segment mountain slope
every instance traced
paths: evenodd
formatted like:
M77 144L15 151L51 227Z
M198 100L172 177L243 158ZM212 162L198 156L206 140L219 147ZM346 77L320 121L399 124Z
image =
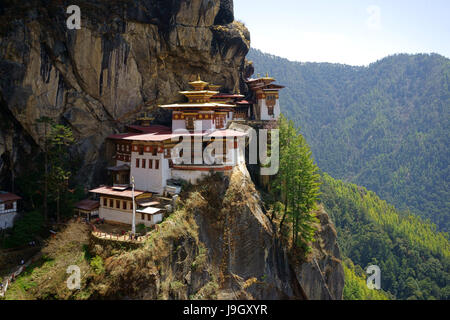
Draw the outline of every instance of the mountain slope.
M336 226L339 246L342 251L343 256L350 258L354 263L364 268L372 264L378 265L381 270L381 288L399 299L450 299L450 245L446 235L436 232L435 226L425 222L419 217L397 211L393 206L380 199L375 193L359 186L334 179L326 173L322 177L322 200L326 209L330 214ZM351 284L347 281L355 281L354 277L350 277L346 279L346 289ZM349 276L348 267L345 275ZM355 296L347 293L346 296Z
M42 252L43 257L18 278L7 292L6 299L327 299L342 299L344 274L335 232L326 212L321 209L318 213L321 222L312 254L306 259L287 248L275 233L275 227L267 217L260 194L256 189L245 166L234 168L232 176L215 175L183 191L177 210L166 218L150 235L144 246L137 248L130 248L118 242L89 236L89 231L85 224L73 222L62 232L50 240ZM80 290L71 291L66 287L67 267L72 264L78 264L83 276Z
M337 178L356 183L374 191L400 209L408 209L436 223L441 230L449 231L450 217L449 164L450 152L448 146L450 139L449 121L450 117L450 60L438 55L398 55L389 57L372 64L368 67L355 67L344 65L324 63L303 63L293 62L251 49L246 59L253 61L256 73L268 72L287 86L280 98L283 112L299 126L307 139L320 168Z

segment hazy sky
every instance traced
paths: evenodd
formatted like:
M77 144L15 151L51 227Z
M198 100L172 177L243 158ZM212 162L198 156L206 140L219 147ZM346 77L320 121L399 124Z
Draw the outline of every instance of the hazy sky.
M265 52L302 62L335 62L353 65L366 65L393 53L426 53L435 52L450 58L450 0L308 0L234 0L235 17L245 23L251 34L251 46Z

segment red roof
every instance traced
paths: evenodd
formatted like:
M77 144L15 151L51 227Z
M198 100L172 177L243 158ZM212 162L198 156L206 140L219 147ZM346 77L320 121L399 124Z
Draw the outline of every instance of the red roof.
M164 134L140 134L129 137L124 138L125 140L146 141L161 141L168 140L174 138L185 137L189 136L196 137L200 136L203 137L234 137L245 136L246 134L241 132L230 129L221 129L223 130L207 131L188 133L184 130L180 130L180 132L175 131L174 133Z
M131 189L127 189L123 191L115 190L111 187L110 187L105 186L94 189L88 191L90 192L100 194L115 196L125 197L128 198L132 198L132 191ZM136 197L145 193L145 191L134 190L134 196Z
M166 126L160 125L140 126L142 125L129 125L128 128L132 130L135 130L142 133L155 133L159 132L160 133L164 133L171 132L171 128Z
M253 104L253 103L246 100L240 100L242 101L237 101L236 104L243 104L244 105Z
M110 139L118 139L118 140L126 138L127 137L134 136L138 133L122 133L120 134L113 134L108 136L107 138Z
M100 207L99 201L92 200L88 199L85 199L75 204L75 207L82 210L88 211L92 211Z
M113 134L107 137L107 138L112 139L122 139L139 135L146 134L170 134L171 132L171 128L165 126L159 125L144 126L136 125L131 125L126 127L132 132L117 134ZM133 140L131 139L126 139L129 140Z
M0 202L12 201L16 201L22 199L22 198L12 193L6 192L0 192Z
M223 94L218 94L210 98L212 99L216 99L231 98L241 98L245 96L238 94L229 94L221 93Z
M275 84L270 84L266 86L265 85L265 89L282 89L286 87L281 85Z

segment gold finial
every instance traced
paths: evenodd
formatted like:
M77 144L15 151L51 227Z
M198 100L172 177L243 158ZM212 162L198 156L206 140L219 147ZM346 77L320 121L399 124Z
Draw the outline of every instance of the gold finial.
M269 78L269 74L270 73L266 72L266 78Z
M214 91L218 91L221 87L222 86L218 85L209 84L208 87L209 90Z
M201 81L201 78L199 73L198 76L197 81Z
M257 73L257 78L260 78L260 73Z

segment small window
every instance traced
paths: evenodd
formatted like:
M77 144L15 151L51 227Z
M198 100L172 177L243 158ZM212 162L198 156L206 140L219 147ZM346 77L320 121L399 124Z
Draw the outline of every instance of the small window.
M155 169L158 170L159 168L159 160L155 160Z
M11 202L9 203L5 203L5 210L9 210L13 209L13 203Z
M127 201L123 201L123 209L126 210L127 208Z
M151 159L149 159L149 164L148 168L151 169L152 169L153 165L153 160Z
M103 206L106 207L107 205L107 198L103 198Z
M150 214L147 216L149 222L150 220L151 222L151 215Z
M109 207L113 208L114 207L114 203L113 199L110 199L109 202Z
M186 117L185 121L185 125L187 130L194 130L194 126L195 118L190 116L188 117Z
M144 148L141 144L138 148L139 152L139 155L143 155L144 153Z
M143 212L141 215L141 220L145 220L145 215Z
M146 159L142 159L142 168L144 168L145 170L146 166Z
M152 154L153 156L157 156L157 147L153 147L152 150Z
M116 208L119 209L120 209L120 200L116 200Z
M140 159L136 159L136 168L139 168L140 166Z

